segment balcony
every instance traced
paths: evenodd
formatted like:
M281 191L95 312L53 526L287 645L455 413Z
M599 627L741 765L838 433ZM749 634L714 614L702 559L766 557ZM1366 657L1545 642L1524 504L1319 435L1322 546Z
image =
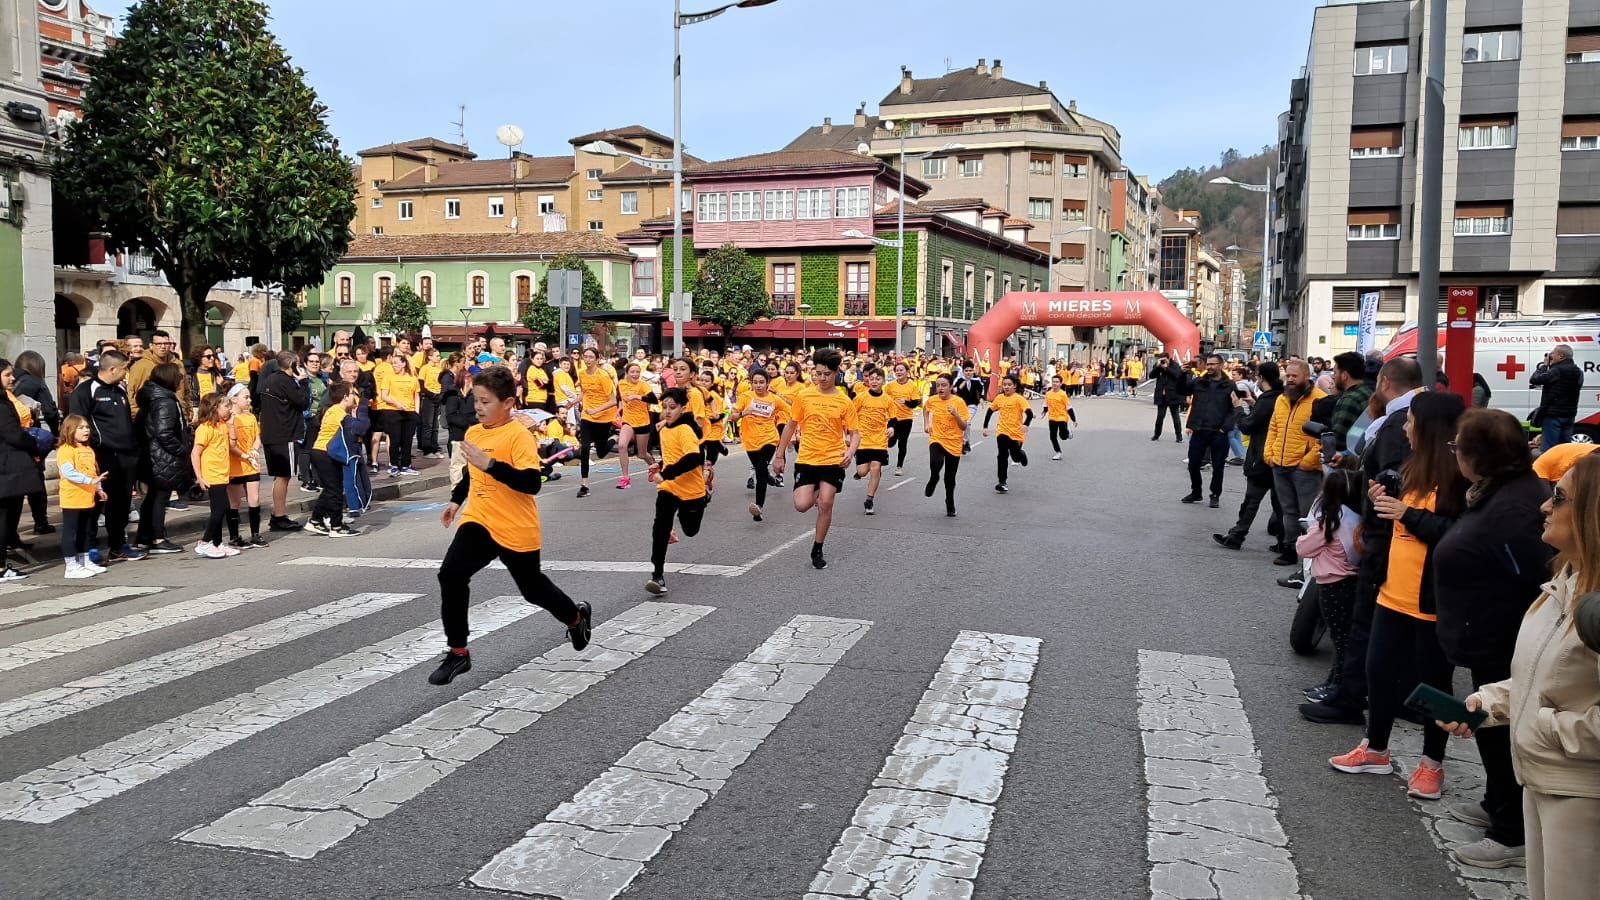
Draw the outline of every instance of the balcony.
M865 317L871 314L871 303L869 294L850 293L845 295L844 308L844 316L849 317Z
M796 312L796 296L791 293L772 294L772 301L774 313L779 316L793 316Z

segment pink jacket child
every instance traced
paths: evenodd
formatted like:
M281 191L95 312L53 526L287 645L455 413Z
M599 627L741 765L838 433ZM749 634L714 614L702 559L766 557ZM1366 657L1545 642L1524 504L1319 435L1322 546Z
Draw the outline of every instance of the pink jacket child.
M1355 531L1361 517L1347 507L1341 507L1341 523L1332 541L1328 541L1315 511L1309 518L1309 530L1296 540L1296 550L1301 559L1310 559L1310 575L1319 584L1330 584L1357 575L1357 569L1354 560L1358 558L1354 544Z

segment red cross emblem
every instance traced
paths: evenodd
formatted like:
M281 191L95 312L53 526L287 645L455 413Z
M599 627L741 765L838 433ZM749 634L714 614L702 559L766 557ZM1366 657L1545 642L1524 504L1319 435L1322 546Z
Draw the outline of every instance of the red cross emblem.
M1515 381L1520 373L1526 370L1526 366L1518 363L1514 355L1508 355L1505 362L1495 366L1495 368L1505 374L1506 378L1509 380Z

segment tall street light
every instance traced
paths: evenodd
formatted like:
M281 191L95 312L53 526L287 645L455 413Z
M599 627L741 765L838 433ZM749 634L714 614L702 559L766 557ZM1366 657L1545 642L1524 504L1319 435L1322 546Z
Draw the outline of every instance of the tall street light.
M681 31L684 26L705 22L733 8L753 8L771 4L777 0L737 0L704 12L684 14L681 10L681 0L674 0L673 129L673 194L672 198L673 218L673 300L670 311L674 327L674 354L679 357L684 356L683 283L682 255L683 251L682 186L683 167L681 131Z
M471 306L459 308L463 316L463 326L462 347L464 351L470 340L470 318L475 309Z
M802 322L802 340L801 353L805 354L806 338L806 330L808 322L808 315L812 307L810 304L802 303L797 306L797 311L800 313Z
M1238 182L1226 177L1211 178L1210 184L1233 186L1252 192L1265 194L1265 211L1263 231L1262 268L1258 316L1258 330L1270 330L1269 306L1270 302L1270 276L1272 237L1272 193L1273 176L1269 166L1265 183L1260 185Z
M959 143L951 143L932 151L908 155L906 149L907 129L898 128L893 120L880 122L882 129L899 135L899 182L897 239L892 245L897 249L896 284L896 321L894 351L896 358L902 355L904 306L903 301L903 267L905 227L905 181L908 162L915 162L940 154L962 150L966 147Z
M328 320L331 315L331 311L325 308L318 309L318 315L321 321L321 332L320 339L321 343L319 349L322 352L327 352L327 340L326 327Z

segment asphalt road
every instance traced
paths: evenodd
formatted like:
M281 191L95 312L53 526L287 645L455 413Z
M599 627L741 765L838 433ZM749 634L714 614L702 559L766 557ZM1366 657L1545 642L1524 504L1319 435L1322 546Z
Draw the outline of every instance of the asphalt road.
M862 483L849 482L839 502L826 572L808 564L809 518L787 508L788 489L773 489L764 523L749 521L743 456L728 457L702 533L670 548L670 594L654 599L643 590L652 488L614 489L614 467L601 467L592 497L575 499L576 472L548 485L539 502L552 578L596 609L596 646L581 657L559 650L565 633L546 613L518 602L503 570L485 570L474 585L474 669L445 688L426 683L438 648L435 567L450 537L436 521L442 492L390 503L364 518L365 534L343 541L296 534L227 562L187 555L120 565L94 580L66 582L51 568L0 597L0 879L6 896L31 898L469 897L489 890L558 897L741 898L880 897L1081 898L1192 897L1440 898L1521 896L1520 869L1463 883L1437 843L1455 833L1405 794L1401 777L1339 775L1325 761L1360 739L1356 727L1307 725L1295 715L1299 689L1322 680L1329 653L1297 658L1286 645L1294 595L1275 585L1263 534L1232 554L1209 540L1234 519L1243 478L1230 467L1221 511L1178 504L1188 485L1178 445L1150 441L1148 400L1100 399L1076 403L1082 425L1056 462L1041 424L1029 433L1030 467L1012 470L1008 496L993 493L994 441L979 442L961 473L956 520L920 492L928 458L919 436L905 478L885 477L873 518L861 515ZM1445 802L1466 798L1472 749L1450 765ZM1415 763L1410 734L1397 738L1401 761ZM118 597L114 586L158 591Z

